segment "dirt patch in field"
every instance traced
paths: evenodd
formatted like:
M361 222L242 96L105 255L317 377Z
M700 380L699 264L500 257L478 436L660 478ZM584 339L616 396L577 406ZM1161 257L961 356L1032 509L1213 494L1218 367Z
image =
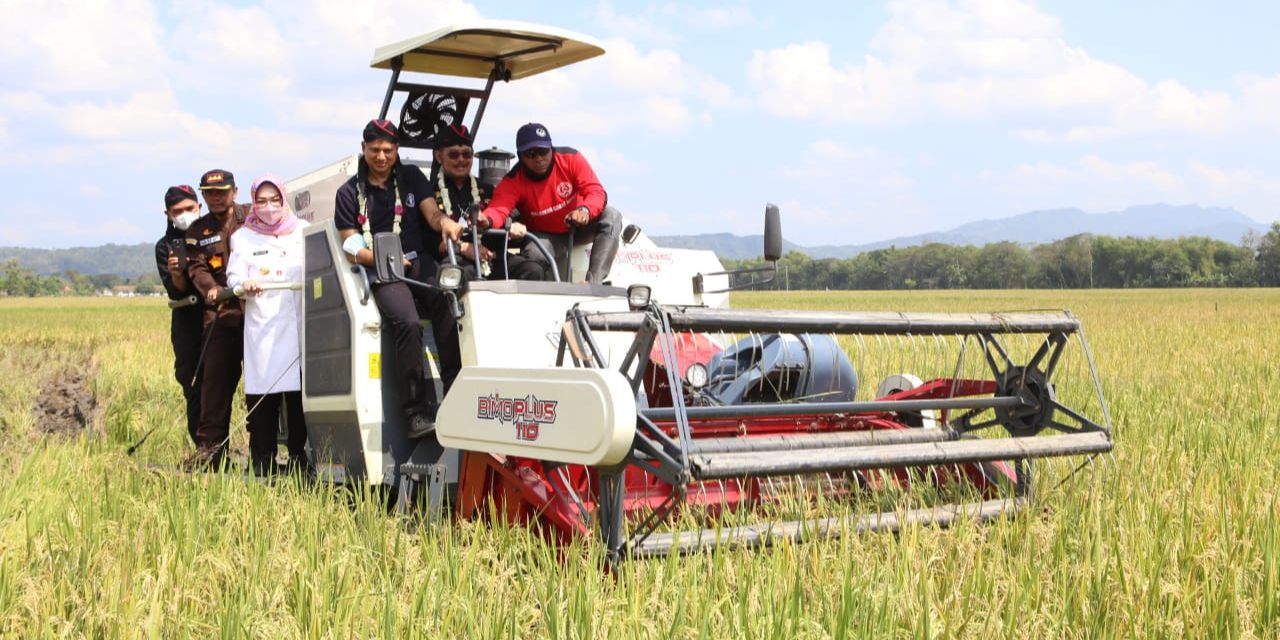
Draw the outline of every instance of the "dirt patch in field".
M48 435L74 436L88 429L96 428L100 414L100 409L91 384L93 372L89 365L81 367L69 366L55 372L43 381L38 392L33 410L34 423L38 432Z

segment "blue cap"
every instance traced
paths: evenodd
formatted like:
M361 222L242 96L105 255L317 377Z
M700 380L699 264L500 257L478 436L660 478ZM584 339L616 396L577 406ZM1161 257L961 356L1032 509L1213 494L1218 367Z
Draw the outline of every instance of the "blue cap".
M517 153L523 153L529 149L538 148L554 148L547 129L541 124L537 123L527 123L519 128L516 138Z

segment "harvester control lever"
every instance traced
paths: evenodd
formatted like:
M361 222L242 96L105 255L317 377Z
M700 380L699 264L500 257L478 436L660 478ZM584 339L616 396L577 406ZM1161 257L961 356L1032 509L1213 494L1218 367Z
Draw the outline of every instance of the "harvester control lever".
M481 206L477 203L473 203L467 209L467 214L471 230L472 240L472 250L476 276L483 278L480 249L480 240L481 232L480 228Z
M225 302L238 297L243 298L245 294L244 286L238 285L233 288L225 288L221 289L216 297L216 301L220 303ZM300 291L302 288L302 283L286 282L280 282L276 283L260 283L259 286L262 291L267 291L290 290Z
M198 305L199 299L193 294L182 298L169 300L168 303L169 308L176 309Z

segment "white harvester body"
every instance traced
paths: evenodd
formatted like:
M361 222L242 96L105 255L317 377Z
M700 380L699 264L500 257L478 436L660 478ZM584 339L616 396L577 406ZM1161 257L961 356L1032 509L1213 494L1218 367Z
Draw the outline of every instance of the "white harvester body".
M335 192L358 168L354 155L289 182L293 206L311 224L305 232L303 393L310 447L322 480L398 486L402 506L424 497L428 509L468 518L493 513L512 523L536 522L561 539L598 534L611 559L695 550L726 541L749 546L840 531L835 520L808 520L773 528L706 529L690 539L656 531L672 512L689 506L721 511L787 502L787 492L813 486L855 496L894 487L977 494L986 500L879 514L853 530L895 529L906 522L945 524L964 517L988 519L1028 504L1032 484L1031 459L1103 454L1112 448L1109 416L1080 322L1069 313L949 314L729 310L727 290L747 273L773 278L783 245L777 207L766 206L763 254L774 266L726 274L713 252L659 247L629 220L605 286L582 284L590 247L578 245L557 282L477 280L454 286L410 281L397 271L403 260L398 235L374 237L378 273L348 263L332 218ZM386 118L393 95L403 93L401 148L431 149L435 130L470 118L475 132L495 83L537 74L604 53L598 43L583 35L530 25L486 22L443 29L378 49L372 65L393 72L380 115ZM394 282L437 289L453 306L463 368L444 395L431 328L423 321L424 359L438 408L435 436L407 438L394 347L370 292ZM488 79L483 90L403 82L404 71ZM907 373L877 369L864 355L908 363ZM858 377L888 374L873 397ZM505 171L491 164L479 172L494 180Z

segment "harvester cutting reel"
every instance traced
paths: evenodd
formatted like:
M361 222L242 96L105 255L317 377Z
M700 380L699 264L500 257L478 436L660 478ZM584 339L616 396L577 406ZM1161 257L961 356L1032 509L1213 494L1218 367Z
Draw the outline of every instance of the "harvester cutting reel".
M1017 400L1017 402L995 408L991 418L984 420L975 419L980 410L971 410L955 419L950 426L960 433L969 433L997 425L1003 427L1011 437L1033 437L1046 429L1069 433L1103 432L1109 434L1110 429L1090 419L1058 400L1053 381L1055 371L1068 340L1066 333L1056 332L1048 335L1026 365L1016 365L996 336L988 333L978 335L986 361L995 377L995 396Z
M650 556L685 552L725 544L760 547L779 539L837 535L842 531L895 530L908 523L948 524L958 518L990 519L1025 506L1030 498L1030 459L1081 455L1094 456L1112 449L1110 422L1092 358L1077 319L1069 313L967 314L837 313L661 307L653 303L644 311L620 314L570 312L561 346L562 363L586 367L609 367L598 346L596 332L634 331L633 344L617 367L638 397L637 425L631 450L622 464L598 469L596 525L609 551L618 556ZM852 485L865 489L876 472L907 488L922 477L967 483L977 489L984 500L870 514L857 520L822 518L734 527L714 527L694 532L658 532L668 515L695 504L721 512L767 503L769 490L786 477L818 479L809 486L837 489L832 477L859 480ZM857 379L847 362L830 362L834 335L920 338L961 345L954 372L865 400L855 400ZM724 357L742 358L744 346L769 344L760 335L789 334L805 354L777 359L791 364L781 372L762 369L766 356L745 363L740 376L773 387L774 397L733 384L735 403L750 395L753 403L731 404L686 379L682 372L696 371L686 347L700 334L751 334L700 365L721 372ZM1075 396L1083 390L1094 420L1060 400L1054 380L1074 337L1085 355L1073 360ZM1035 352L1018 365L1001 338L1024 336ZM982 364L963 362L965 349L975 342L981 347ZM806 388L796 380L825 380L823 389ZM1007 436L983 437L992 426L1002 427ZM936 419L938 428L922 428L921 415Z

